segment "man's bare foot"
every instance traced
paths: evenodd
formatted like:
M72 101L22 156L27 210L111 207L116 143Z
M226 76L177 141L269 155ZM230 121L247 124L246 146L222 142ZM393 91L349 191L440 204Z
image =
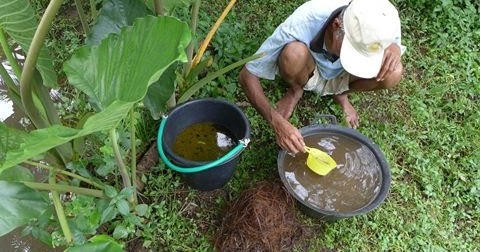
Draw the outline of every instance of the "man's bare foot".
M298 89L294 90L293 88L289 88L284 96L277 102L276 107L277 112L284 118L288 120L292 114L296 106L303 94L303 89Z
M340 95L335 95L334 97L334 101L341 106L342 110L344 113L346 122L348 127L356 129L359 125L359 117L355 109L349 101L347 94L342 94Z

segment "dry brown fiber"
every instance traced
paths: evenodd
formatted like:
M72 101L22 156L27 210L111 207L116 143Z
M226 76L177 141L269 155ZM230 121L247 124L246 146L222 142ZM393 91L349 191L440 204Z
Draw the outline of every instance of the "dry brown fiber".
M280 184L271 182L259 182L251 188L241 193L237 200L232 203L227 209L219 229L215 237L215 248L219 251L225 252L234 251L273 251L290 251L294 243L302 235L302 230L296 218L294 200Z

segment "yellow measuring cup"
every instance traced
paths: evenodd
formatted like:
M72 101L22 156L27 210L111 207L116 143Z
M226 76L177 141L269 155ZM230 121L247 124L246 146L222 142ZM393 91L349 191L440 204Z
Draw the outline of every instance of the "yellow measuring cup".
M325 152L318 149L309 147L305 147L306 152L309 154L307 158L307 162L306 163L309 168L314 172L318 174L323 176L327 174L333 169L337 166L336 161L329 155Z

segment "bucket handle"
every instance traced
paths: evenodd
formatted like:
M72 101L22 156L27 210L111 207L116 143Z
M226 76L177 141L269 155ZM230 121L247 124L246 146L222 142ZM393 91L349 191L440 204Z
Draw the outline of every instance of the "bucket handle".
M310 124L321 124L318 122L322 119L326 119L328 120L330 124L334 124L334 125L338 124L337 119L334 115L328 114L317 114L315 117L314 121Z
M183 173L191 173L203 171L219 165L223 163L229 159L234 156L245 148L246 148L251 139L245 138L240 140L238 145L229 152L220 158L212 162L202 165L195 167L187 167L189 168L180 167L172 163L166 156L163 149L162 141L164 128L167 120L168 116L164 115L159 128L157 139L157 147L160 157L165 164L170 168L175 171Z

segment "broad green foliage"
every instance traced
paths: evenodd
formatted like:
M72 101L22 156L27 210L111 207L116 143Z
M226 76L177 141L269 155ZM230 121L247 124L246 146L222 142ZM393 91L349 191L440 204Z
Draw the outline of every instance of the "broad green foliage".
M89 241L89 243L80 246L72 247L71 247L65 250L65 252L83 252L87 251L92 252L122 252L124 251L122 245L121 245L112 238L106 235L99 235L92 237Z
M2 133L0 137L7 140L2 142L2 147L7 150L0 167L0 172L5 169L41 154L52 148L74 139L96 132L115 128L135 103L143 99L150 84L158 79L164 70L175 61L184 59L185 55L183 50L188 42L189 34L186 25L173 18L164 17L148 17L138 21L134 27L126 27L120 35L112 35L98 46L88 46L81 49L74 56L65 66L67 74L72 84L89 95L92 99L103 111L88 118L81 130L56 125L51 127L34 131L28 134L17 130L11 129L0 123ZM165 36L164 30L177 31ZM171 90L168 86L174 83L161 83L167 86L166 90ZM162 45L163 50L159 50L156 45ZM116 50L109 50L109 48L116 48Z
M4 163L0 167L0 173L4 170L20 163L28 159L42 154L52 148L67 142L74 138L74 137L79 131L74 129L58 125L56 125L51 127L33 131L30 133L25 133L15 129L6 127L4 128L7 134L16 136L14 141L8 141L7 150ZM0 125L4 125L1 122Z
M82 130L82 135L87 135L95 132L108 130L117 127L119 122L126 116L128 111L129 111L135 102L131 102L115 101L113 103L101 112L93 115L87 119Z
M38 217L46 210L48 203L41 194L32 189L31 189L20 183L15 183L3 181L0 180L0 237L8 233L18 227L27 224L30 219Z
M68 142L74 139L81 137L100 131L105 131L116 127L129 111L133 103L127 102L116 101L103 111L88 118L82 130L69 128L61 125L56 125L46 128L37 130L27 133L7 127L1 122L0 127L3 127L2 135L15 137L5 138L9 140L1 143L7 143L6 152L4 163L0 163L0 173L4 170L31 158L38 156L55 147Z
M153 14L144 3L137 0L129 0L125 1L121 0L108 0L103 6L96 23L93 25L92 30L87 39L87 45L95 45L99 44L101 40L105 38L110 34L118 34L123 27L132 25L136 18L141 18ZM160 80L152 84L149 88L144 100L144 104L149 110L152 116L155 120L159 119L161 114L166 111L166 103L170 96L174 91L176 85L169 85L175 83L176 77L176 72L177 64L172 64L162 75Z
M38 23L35 17L34 11L28 0L0 0L0 28L4 29L12 38L20 44L25 54L27 53L31 43ZM41 50L37 63L37 67L43 79L45 86L52 87L57 87L57 75L53 68L52 59L45 46Z
M163 112L164 112L168 109L166 104L171 95L175 90L175 85L170 85L175 83L177 77L176 73L177 65L173 63L162 75L159 80L151 85L148 90L147 94L144 99L144 105L148 108L153 119L158 120Z
M136 18L138 18L153 14L141 0L107 0L103 5L96 22L93 26L89 35L86 41L86 45L96 45L98 44L111 33L119 33L123 27L132 25Z
M1 152L0 173L6 169L38 156L55 147L84 136L97 132L115 129L135 104L143 99L150 85L159 79L163 72L178 61L186 61L184 50L190 39L187 25L174 18L150 16L139 20L131 26L123 28L120 34L112 34L102 41L99 45L82 47L65 65L65 71L71 84L87 94L100 111L87 119L81 129L74 129L60 125L56 125L40 129L27 133L10 128L0 123ZM25 224L33 216L30 212L14 211L18 216L11 217L12 213L7 213L7 209L12 209L11 203L7 201L7 194L1 202L7 202L4 214L0 214L12 220L0 222L4 225L2 232L6 233L17 227ZM127 222L138 226L142 224L138 217L130 213L130 206L126 199L116 199L111 211L113 215L105 216L105 210L100 221L110 221L118 212L126 217ZM100 239L96 237L87 246L78 248L81 252L85 249L92 251L122 251L121 246L110 240ZM56 208L66 241L71 242L70 230L66 226L67 221L63 213L58 210L60 203L58 196L53 195L57 201ZM131 231L125 227L115 229L114 236L119 239L128 235ZM82 226L75 222L71 226L91 231L92 226ZM159 83L166 86L165 90L170 90L169 96L173 91L168 86L174 83ZM132 194L135 189L129 186L128 191ZM33 200L35 195L26 195ZM20 193L18 189L12 195ZM48 187L53 185L42 184Z
M64 66L70 84L86 94L97 109L97 113L84 120L78 129L69 128L59 124L32 131L28 133L9 128L0 122L1 155L0 164L0 173L11 167L1 178L11 180L32 180L20 167L12 168L25 161L39 157L52 148L99 131L109 131L116 159L125 188L104 208L98 214L82 215L74 212L67 216L79 219L67 220L58 193L52 193L52 197L63 234L56 238L53 232L51 239L54 244L71 245L85 243L86 236L93 235L100 224L114 221L113 238L122 239L134 233L137 228L142 226L142 220L133 210L145 215L146 207L133 208L135 187L129 186L130 179L117 144L115 130L136 103L143 100L150 86L168 69L170 74L174 74L173 70L178 62L186 62L185 49L190 40L188 25L172 17L147 17L136 20L132 26L122 27L119 34L110 34L97 45L81 47ZM0 195L0 201L5 202L5 208L0 208L0 216L9 217L8 221L1 220L2 235L19 226L26 224L34 215L29 210L8 212L16 202L20 205L23 201L8 202L8 195ZM122 251L123 247L107 236L95 236L88 245L72 248L68 251ZM103 197L102 191L76 187L79 180L102 190L104 185L62 170L58 171L76 179L58 186L80 194L88 190L98 192L97 197ZM164 78L158 85L156 92L160 103L166 104L167 99L173 92L174 82L169 78ZM54 190L54 180L49 180L49 184L43 183L29 183L32 188ZM41 230L56 230L44 223L38 226ZM49 169L54 167L39 162L38 166ZM28 194L25 199L36 200L35 195ZM18 189L10 195L24 195ZM14 170L23 172L15 176ZM1 187L11 185L0 183ZM88 218L89 223L81 222ZM115 217L122 216L118 222ZM135 157L134 150L131 155Z
M88 118L84 126L81 130L69 128L61 125L56 125L46 128L37 130L27 133L6 127L3 123L0 123L0 127L4 127L5 135L16 136L8 142L4 163L0 165L0 173L4 170L31 158L40 155L48 150L77 138L91 134L95 132L104 131L117 127L119 122L122 120L131 108L133 104L132 102L127 102L115 101L103 111Z
M67 61L64 68L70 83L88 95L92 101L101 111L113 102L118 100L126 102L139 102L145 95L149 85L158 80L160 76L169 65L178 60L182 61L186 60L184 49L190 40L190 36L187 25L172 17L155 17L151 16L137 20L135 26L124 28L119 35L112 34L98 46L87 46L79 49L71 59ZM173 83L165 83L165 85L173 85Z

